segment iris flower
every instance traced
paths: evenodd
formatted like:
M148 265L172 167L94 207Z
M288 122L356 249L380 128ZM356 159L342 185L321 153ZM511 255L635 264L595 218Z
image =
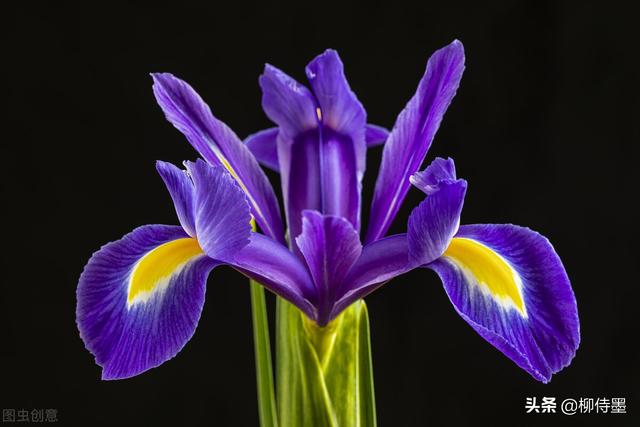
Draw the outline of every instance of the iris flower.
M204 304L207 276L217 265L227 264L293 304L321 328L352 304L399 275L420 267L436 271L455 310L476 332L539 381L546 382L572 360L579 343L579 323L574 295L562 262L547 239L530 229L512 225L459 225L468 182L457 177L453 160L438 158L419 172L443 116L456 93L464 70L464 48L458 40L432 54L416 92L399 115L391 131L367 123L365 110L348 85L338 53L329 49L306 66L309 89L269 64L260 77L263 110L276 126L257 133L242 142L232 130L214 116L208 106L188 84L170 74L153 74L153 92L168 121L183 133L204 160L185 162L186 171L160 161L156 166L172 198L180 226L151 225L141 226L117 241L107 244L92 256L81 275L77 292L77 324L87 348L93 353L105 379L127 378L154 367L175 356L193 335ZM362 184L368 147L383 143L384 147L366 231L361 234ZM406 233L387 236L387 232L412 184L427 196L410 214ZM278 200L259 163L280 173L288 233L285 237ZM253 218L261 231L251 231ZM215 280L208 291L215 298Z

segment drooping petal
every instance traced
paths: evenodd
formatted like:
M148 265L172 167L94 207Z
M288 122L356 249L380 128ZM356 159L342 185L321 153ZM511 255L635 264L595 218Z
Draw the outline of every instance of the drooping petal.
M303 214L303 231L296 239L297 244L306 262L314 282L317 296L318 317L317 322L323 327L330 319L330 315L340 287L348 273L359 257L362 251L362 246L357 232L349 222L342 217L323 215L316 211L305 210Z
M251 205L252 212L263 232L275 239L284 241L282 222L276 197L272 187L265 174L249 150L230 128L213 116L209 107L187 83L167 73L151 74L154 80L153 91L158 102L170 122L185 135L194 148L212 165L221 164L227 168L245 192Z
M160 161L156 161L156 168L163 180L170 194L174 204L179 221L185 231L192 237L196 236L193 212L194 208L193 201L194 186L186 171L182 170L170 163Z
M117 379L131 377L161 364L176 355L193 335L203 307L207 275L216 264L203 253L196 240L189 237L179 226L149 225L138 228L121 239L106 245L93 255L82 273L77 290L77 324L86 348L96 357L96 363L103 368L102 379Z
M195 163L184 162L192 178L195 187L194 202L194 213L196 234L199 244L207 255L215 260L229 261L240 249L248 244L251 231L251 219L250 208L245 194L227 170L221 166L212 166L199 159Z
M389 132L386 128L372 124L367 124L365 131L365 138L367 147L372 147L384 144L389 136Z
M314 285L304 263L285 246L261 234L252 233L249 244L243 248L235 255L233 260L230 264L239 271L263 285L273 292L292 303L312 319L316 317L316 312L314 305L317 298Z
M435 52L429 60L423 77L415 94L398 117L384 148L380 171L376 183L371 209L370 222L365 241L368 243L376 240L385 235L409 189L409 177L420 168L445 113L457 90L464 68L464 48L456 39L453 43Z
M466 180L456 180L454 181L443 181L438 184L439 190L428 197L415 208L410 215L407 227L407 235L410 261L416 266L426 264L440 257L445 251L458 229L467 186Z
M274 127L257 132L247 137L244 142L260 164L274 171L279 172L279 163L277 149L277 137L279 131L277 127Z
M333 309L331 316L333 318L357 300L364 297L390 280L415 268L409 261L407 234L400 234L383 238L365 246L360 257L351 269L338 294L340 296Z
M569 364L574 356L580 340L576 301L567 275L561 261L550 242L543 236L529 229L512 225L463 225L442 258L426 266L435 271L443 281L445 290L458 313L484 338L538 380L548 382L553 374Z
M277 148L277 140L279 129L276 127L265 129L255 133L247 137L244 142L260 164L276 172L279 172L279 164ZM373 147L384 144L388 136L389 131L383 127L372 124L366 124L365 137L367 147Z

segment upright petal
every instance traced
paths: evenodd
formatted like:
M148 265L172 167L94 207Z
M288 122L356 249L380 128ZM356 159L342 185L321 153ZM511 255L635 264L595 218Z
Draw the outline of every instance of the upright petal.
M193 335L201 313L204 301L206 278L216 263L204 255L196 240L188 236L179 226L149 225L138 228L121 239L106 245L93 255L82 273L77 290L77 324L86 347L96 357L96 363L103 368L102 379L117 379L131 377L161 364L176 355Z
M157 161L156 168L163 180L169 192L174 204L179 221L185 231L192 237L196 237L195 228L195 221L193 216L194 204L193 200L194 186L186 171L182 170L170 163Z
M196 234L199 244L207 255L215 260L229 261L240 249L248 244L251 231L251 221L250 208L247 202L246 195L223 166L212 166L199 159L195 163L189 162L185 163L193 181L195 189L194 199L194 213Z
M214 165L221 164L227 168L246 193L251 205L252 212L263 232L275 239L284 241L282 223L278 204L274 191L265 174L249 150L230 128L213 116L209 108L195 91L185 82L167 73L152 74L154 81L153 89L156 99L170 122L187 137L189 141L205 160Z
M260 164L276 172L279 172L279 165L277 143L279 128L275 127L273 128L265 129L257 132L247 137L244 142ZM368 148L382 145L388 137L389 131L383 127L372 124L366 124L365 135L366 144Z
M357 156L358 170L362 172L364 167L366 112L347 82L342 61L335 50L329 49L322 54L313 59L306 67L306 74L319 107L319 120L324 127L328 127L339 134L349 136L352 148L359 152Z
M303 210L316 210L322 213L344 217L358 230L360 225L360 204L361 182L365 166L366 146L365 137L366 115L363 108L351 90L344 75L342 64L336 52L329 50L316 58L307 66L307 73L312 87L313 93L287 75L274 67L267 65L259 81L263 91L263 107L266 113L279 127L277 143L280 168L290 236L297 236L301 231L301 214Z
M361 254L362 248L358 234L351 224L341 217L323 215L316 211L303 211L303 233L296 238L297 244L306 262L314 282L318 299L318 315L317 322L322 326L328 322L340 287L346 276Z
M435 271L443 281L445 290L458 313L484 338L538 380L548 382L554 374L569 364L574 356L580 340L576 301L568 278L560 259L547 239L534 231L513 225L471 225L462 227L445 252L443 257L427 266Z
M329 49L312 60L306 67L306 73L319 108L317 112L320 125L320 163L322 183L322 213L340 216L348 220L358 231L360 226L360 211L362 179L366 165L366 145L365 138L366 112L347 82L343 65L336 51Z
M268 117L278 125L277 151L288 227L289 237L295 237L301 232L301 212L305 209L322 210L321 175L319 159L319 144L317 108L315 99L309 90L280 70L267 64L259 80L262 91L262 106Z
M435 52L429 60L423 77L416 93L398 117L384 148L382 162L375 189L371 209L370 221L365 241L368 243L376 240L385 235L393 220L409 188L409 177L419 169L438 129L443 116L456 93L464 68L464 48L456 39L453 43Z
M293 139L299 134L317 127L318 119L316 112L316 101L308 89L282 71L272 65L266 64L263 73L258 80L263 93L262 100L263 109L269 118L278 125L280 131L285 139Z

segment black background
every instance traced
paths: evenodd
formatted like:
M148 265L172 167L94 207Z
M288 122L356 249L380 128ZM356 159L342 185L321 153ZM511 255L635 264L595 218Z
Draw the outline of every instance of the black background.
M638 16L633 10L587 3L543 2L421 2L420 6L387 2L371 2L366 5L264 2L257 6L237 1L196 7L176 4L100 8L59 3L20 6L5 11L3 69L10 72L3 85L2 156L2 287L0 303L0 407L5 408L58 408L59 425L257 425L248 282L229 268L218 268L209 279L207 302L195 337L177 357L159 368L127 381L105 382L78 335L75 323L75 289L81 269L94 249L144 223L177 223L172 205L153 164L157 158L177 163L197 156L184 138L166 122L152 97L150 71L169 71L192 83L219 117L243 137L270 124L261 110L257 78L267 61L304 81L304 64L328 46L340 51L351 85L368 111L369 121L389 127L414 91L431 52L458 37L465 45L468 65L460 89L428 154L455 157L459 175L470 181L462 223L507 222L530 226L548 236L563 259L578 299L583 341L572 365L543 386L475 334L454 312L434 273L419 270L395 280L367 298L371 317L379 425L386 426L459 425L633 425L640 411L638 342L637 159L639 101ZM524 401L527 396L586 397L626 397L629 415L524 415ZM368 207L381 152L380 148L369 151L364 207ZM409 210L423 197L411 192L392 231L403 232Z

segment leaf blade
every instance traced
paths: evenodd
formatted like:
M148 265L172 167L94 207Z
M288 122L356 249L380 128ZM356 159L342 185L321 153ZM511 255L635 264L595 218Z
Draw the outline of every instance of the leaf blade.
M261 427L278 427L277 409L275 398L270 344L269 329L264 288L257 282L250 280L250 285L254 347L259 418Z

